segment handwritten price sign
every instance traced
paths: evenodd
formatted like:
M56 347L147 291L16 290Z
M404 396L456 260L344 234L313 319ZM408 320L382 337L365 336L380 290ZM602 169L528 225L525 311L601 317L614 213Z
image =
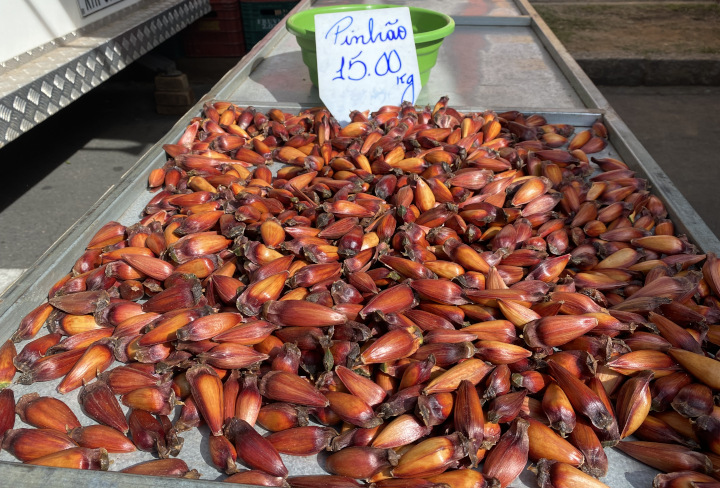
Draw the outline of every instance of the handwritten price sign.
M421 89L420 78L409 10L407 7L401 7L319 14L315 16L316 48L317 53L319 93L322 101L340 123L349 123L349 112L355 109L377 110L384 105L400 105L404 100L414 103Z

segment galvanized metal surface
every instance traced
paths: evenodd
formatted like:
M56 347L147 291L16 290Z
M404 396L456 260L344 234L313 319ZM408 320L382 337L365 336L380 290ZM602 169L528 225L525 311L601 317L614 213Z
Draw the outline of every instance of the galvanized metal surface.
M142 208L150 196L144 188L149 171L165 162L161 144L175 142L191 116L198 115L202 102L213 99L233 99L241 104L252 104L262 111L275 106L294 113L307 103L318 104L318 100L308 93L294 100L280 100L270 96L273 92L247 92L248 76L255 84L270 57L279 54L289 55L294 51L284 44L284 28L281 23L208 93L173 129L133 166L113 188L77 223L4 295L0 297L0 341L6 340L22 318L32 309L45 300L48 288L68 271L94 233L107 221L116 220L126 223L136 222ZM532 27L547 52L542 54L543 63L550 59L555 65L554 76L563 77L572 90L573 102L561 107L553 105L556 99L548 96L546 103L562 110L543 109L535 104L525 107L513 97L483 99L476 96L465 103L451 97L451 104L462 111L518 108L528 113L541 113L551 121L571 123L583 129L598 117L603 117L611 132L610 145L603 154L618 157L633 166L668 198L674 198L675 189L592 85L572 61L565 58L566 53L551 33L533 20ZM140 486L165 486L166 480L148 480L129 475L77 472L25 466L10 463L2 465L4 482L38 487L51 475L55 486L96 485L125 487ZM612 487L642 487L650 485L655 471L630 459L610 448L608 452L612 471L604 481ZM688 218L688 211L697 217L692 209L681 207L674 211L680 228L684 225L693 239L705 250L720 249L717 242L704 234L702 220ZM205 458L201 441L196 441L196 434L188 434L182 457L193 468ZM323 472L314 460L292 460L291 473L298 474ZM286 85L300 84L295 71L275 72L275 76ZM525 471L515 486L535 486L534 476ZM535 20L531 7L518 0L520 14ZM173 486L197 486L203 482L172 480ZM436 93L431 81L429 100L445 93ZM505 52L507 62L513 62L514 49ZM307 8L311 2L304 0L295 9ZM486 79L481 79L475 90L482 90ZM508 79L498 75L496 81L507 83ZM454 63L468 63L459 56ZM514 29L518 27L492 27L499 29ZM538 72L531 67L527 73ZM464 2L489 4L493 2Z
M7 71L18 67L37 58L47 52L74 39L85 36L88 33L98 29L102 26L115 22L120 18L127 15L137 9L143 7L143 3L139 2L128 6L119 11L107 15L73 31L61 36L55 38L46 43L38 45L22 53L8 59L0 60L0 76Z
M0 79L0 148L104 81L199 17L210 11L209 0L148 0L130 9L122 15L114 16L112 21L101 25L80 37L73 38L24 63L4 71Z
M440 48L437 65L431 71L429 82L424 86L417 100L418 105L434 104L440 96L447 95L452 105L466 105L487 102L492 104L533 109L540 108L571 109L584 107L581 100L528 26L461 25L448 37ZM252 101L270 101L321 104L317 89L310 81L307 68L302 62L295 37L282 30L275 47L252 72L230 94L230 98Z
M423 2L422 7L434 9L452 16L456 22L455 32L445 39L440 49L437 65L432 69L429 82L423 88L417 100L418 105L434 104L441 95L449 96L451 105L467 105L487 102L492 104L530 109L571 109L584 107L582 101L530 27L529 16L519 16L517 10L490 2ZM274 48L257 57L262 60L228 95L235 100L291 102L321 104L317 88L311 84L306 66L302 63L296 39L283 28L273 36ZM322 6L340 3L333 1L319 1L313 5ZM477 12L493 12L487 17L479 17ZM393 4L401 2L379 2Z

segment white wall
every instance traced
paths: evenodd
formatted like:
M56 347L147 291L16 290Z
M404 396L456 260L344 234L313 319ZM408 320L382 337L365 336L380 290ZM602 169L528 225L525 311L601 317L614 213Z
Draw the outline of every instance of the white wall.
M77 0L0 0L0 61L5 61L59 37L63 36L106 16L123 9L142 0L124 0L116 4L102 9L84 18L81 15Z

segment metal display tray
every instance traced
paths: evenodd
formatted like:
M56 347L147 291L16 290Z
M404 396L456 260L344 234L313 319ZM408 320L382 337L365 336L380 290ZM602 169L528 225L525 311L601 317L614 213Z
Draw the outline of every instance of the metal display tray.
M194 112L184 117L170 131L123 176L117 186L108 191L83 218L70 229L0 299L0 343L8 340L23 317L46 300L49 288L70 270L96 231L107 222L114 220L126 225L136 223L141 217L143 209L152 196L145 186L151 169L162 166L167 160L161 144L176 143ZM0 452L0 464L5 480L31 487L41 487L51 475L54 486L65 487L80 485L129 487L157 486L192 487L200 486L225 477L211 465L207 447L207 430L196 429L180 434L186 440L179 457L202 474L202 480L169 480L125 474L57 469L19 464L6 451ZM650 486L657 471L639 463L613 449L606 449L612 470L604 480L611 487L631 486L635 487ZM59 398L66 402L85 426L94 423L82 411L77 401L77 390L63 396L54 391L60 380L49 382L12 386L17 399L25 393L34 392ZM588 129L598 118L609 124L602 111L587 111L570 112L544 111L524 111L528 114L536 113L545 117L549 123L566 123L575 126L577 131ZM307 458L283 456L292 475L324 473L315 456ZM139 451L131 454L111 454L111 470L117 470L153 458L150 454ZM611 135L608 147L597 155L624 159L616 138ZM305 107L299 105L253 104L257 109L265 112L273 107L293 114ZM526 470L513 486L535 486L535 475ZM485 107L454 107L463 113L482 111ZM16 428L25 426L17 418ZM283 165L276 163L271 166L276 169ZM505 110L497 107L498 112Z
M704 252L720 252L720 242L700 218L538 16L526 0L467 0L455 2L431 0L431 8L452 14L465 39L475 37L505 50L511 74L527 68L526 76L542 75L539 85L557 87L548 93L537 93L532 99L517 97L516 85L500 91L494 84L497 78L480 76L478 92L459 90L457 98L451 94L450 105L462 112L514 109L544 115L550 123L568 123L580 130L589 127L598 117L608 126L610 145L600 154L616 157L624 161L642 177L649 180L653 192L663 200L678 231L685 234ZM317 105L316 90L298 78L296 67L305 69L299 60L299 49L290 43L282 21L259 43L155 145L75 224L17 281L0 298L0 342L8 339L26 314L46 300L49 288L71 269L87 243L102 225L112 220L127 224L135 223L151 195L146 189L147 178L151 170L164 164L166 158L161 145L177 141L191 117L199 115L203 103L213 100L231 100L241 106L252 105L263 112L276 107L288 112L296 112L308 105ZM221 474L205 462L205 446L197 430L183 434L185 445L180 457L202 473L204 479L199 481L154 478L114 473L86 472L21 465L0 453L3 484L43 488L51 478L53 486L180 487L195 487L213 483ZM656 471L629 458L613 449L607 449L612 472L603 480L613 488L650 486ZM445 93L446 85L432 82L433 76L449 69L461 72L470 68L451 56L443 56L439 61L420 103L432 103ZM285 458L292 474L322 473L315 458ZM279 99L258 80L273 78L287 88ZM537 59L518 59L509 42L519 40ZM512 486L536 486L533 474L525 472ZM129 464L127 455L113 455L113 471ZM65 397L80 418L84 419L72 393ZM309 0L302 0L290 14L315 5ZM57 396L52 383L38 385L45 393ZM291 63L268 69L280 56ZM442 49L452 49L451 36ZM304 94L295 98L288 98L299 89ZM386 3L407 4L411 2L399 0ZM476 93L486 93L482 98L471 98ZM479 57L479 63L495 59ZM490 73L491 65L479 73ZM17 388L17 396L28 390ZM502 10L493 10L493 6L502 5Z

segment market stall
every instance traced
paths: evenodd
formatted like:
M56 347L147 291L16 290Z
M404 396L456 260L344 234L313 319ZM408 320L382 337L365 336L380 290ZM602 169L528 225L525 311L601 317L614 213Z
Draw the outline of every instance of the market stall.
M574 62L525 0L512 1L424 2L423 7L446 13L456 21L455 32L444 41L438 61L417 101L418 106L433 105L443 96L449 96L449 105L462 112L514 111L542 116L549 124L570 124L578 131L587 130L599 119L607 128L609 145L595 156L621 159L640 176L647 179L668 210L677 232L684 234L703 252L720 252L720 243ZM317 89L311 83L296 42L281 22L187 114L79 221L12 287L1 297L0 318L4 326L0 339L8 339L24 316L47 299L47 290L71 269L89 241L106 222L115 221L128 226L138 221L149 199L147 183L152 171L163 166L167 158L162 145L176 144L192 118L198 116L206 102L230 101L239 107L254 106L259 113L278 109L286 114L321 105ZM64 471L19 465L3 451L5 479L29 486L39 486L52 476L54 485L101 484L111 477L116 486L197 486L198 481L153 479L110 473ZM611 486L649 486L656 472L611 449L607 449L611 470L604 482ZM184 433L185 443L181 457L201 472L205 481L223 477L207 463L206 445L198 429ZM290 474L324 473L314 458L300 458L284 456ZM113 457L114 470L151 458L145 452ZM312 2L301 1L291 13L332 2ZM519 480L527 486L534 486L534 474L524 470ZM37 385L17 387L16 395L38 390ZM56 381L40 390L53 396ZM70 406L80 419L86 418L77 404Z

